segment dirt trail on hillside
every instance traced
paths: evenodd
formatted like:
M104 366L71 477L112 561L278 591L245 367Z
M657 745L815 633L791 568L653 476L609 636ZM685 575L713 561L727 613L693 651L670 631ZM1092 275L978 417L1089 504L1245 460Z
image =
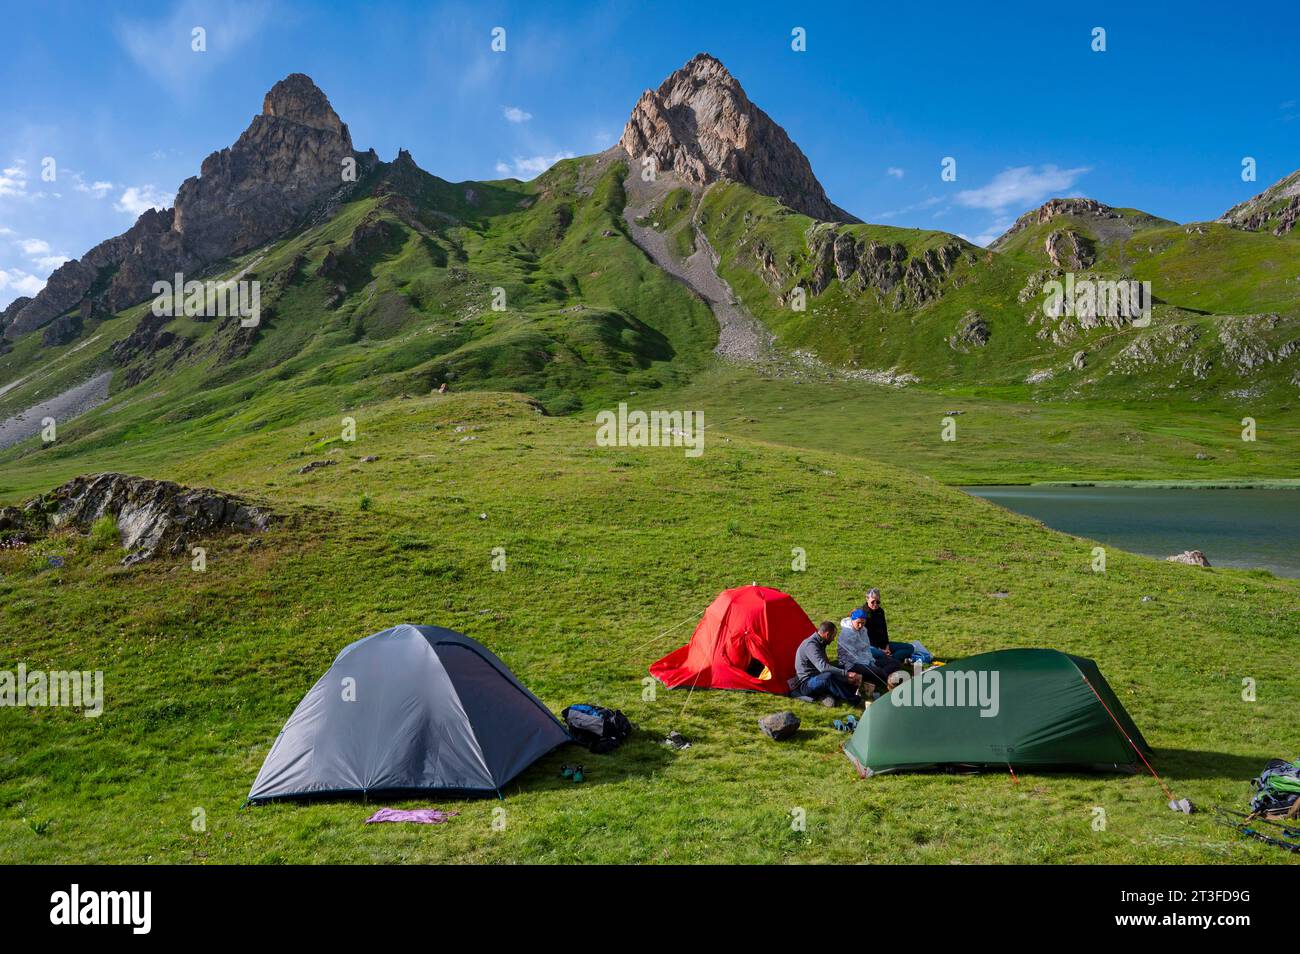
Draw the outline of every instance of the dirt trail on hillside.
M719 340L714 353L732 360L756 363L773 358L773 336L741 306L727 283L717 272L718 258L700 229L695 228L695 252L683 261L670 252L666 236L653 228L637 224L637 220L650 212L666 194L679 184L674 177L663 175L655 182L644 182L633 171L624 183L627 196L624 217L633 240L657 266L686 285L708 304L719 324Z
M58 428L74 418L104 403L108 397L112 372L104 372L41 403L32 406L0 422L0 450L41 432L43 418L53 418Z

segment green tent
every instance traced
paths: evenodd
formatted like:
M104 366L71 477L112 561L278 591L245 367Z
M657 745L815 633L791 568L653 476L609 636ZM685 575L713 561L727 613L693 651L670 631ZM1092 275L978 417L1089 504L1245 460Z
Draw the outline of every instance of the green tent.
M897 770L913 770L951 766L1013 768L1074 768L1140 770L1150 748L1092 660L1048 649L1014 649L980 654L927 670L870 705L844 750L863 776Z

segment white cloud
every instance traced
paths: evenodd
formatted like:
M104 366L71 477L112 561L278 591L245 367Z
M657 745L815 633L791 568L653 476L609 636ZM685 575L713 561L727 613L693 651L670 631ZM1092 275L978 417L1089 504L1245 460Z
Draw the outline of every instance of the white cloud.
M930 208L942 202L943 198L936 196L930 196L918 202L899 209L879 213L871 218L881 220L889 219L915 211Z
M67 256L52 253L51 246L47 241L36 238L19 239L12 243L36 266L36 270L41 274L48 274L70 260ZM11 230L3 230L12 234Z
M27 177L25 169L25 163L21 160L17 160L10 166L0 170L0 197L11 196L22 197L27 195Z
M127 187L114 204L115 210L137 216L150 208L163 209L170 207L174 199L174 194L167 194L160 191L152 185Z
M73 173L74 187L76 191L89 194L98 199L104 198L114 187L112 182L104 181L95 181L89 184L85 183L82 173Z
M886 168L887 175L901 180L905 174L905 170L899 167L891 167Z
M52 255L50 256L44 256L33 259L39 271L46 273L51 273L71 259L66 256Z
M0 292L17 292L14 296L5 295L6 298L25 296L31 297L36 295L46 284L44 280L17 269L10 270L0 269Z
M1041 204L1049 196L1062 194L1071 188L1080 176L1089 171L1090 167L1062 169L1048 163L1035 171L1033 166L1014 167L1002 171L984 186L959 192L956 196L957 203L965 207L1000 211L1010 207L1023 209Z
M976 245L986 247L1008 230L1015 221L1008 217L998 217L982 232L973 238L969 238L965 235L960 236Z
M0 236L9 236L15 234L13 230L7 227L0 226Z
M561 160L574 158L574 153L567 151L546 155L538 155L530 157L514 157L511 163L498 161L495 167L497 172L504 177L510 176L525 180L531 179L542 173Z
M513 106L507 106L503 107L504 118L509 122L518 124L527 122L533 118L532 114Z
M175 93L185 92L201 77L233 57L251 40L257 37L266 23L276 12L273 3L248 0L218 0L214 2L183 0L168 15L156 21L118 21L115 30L119 42L136 64L157 82ZM192 48L193 32L197 27L204 29L206 50L199 52Z

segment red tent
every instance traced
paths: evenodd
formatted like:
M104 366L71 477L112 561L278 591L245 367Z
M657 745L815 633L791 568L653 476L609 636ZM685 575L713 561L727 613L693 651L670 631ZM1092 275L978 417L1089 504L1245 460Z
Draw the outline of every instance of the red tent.
M798 645L815 631L815 626L796 601L789 595L776 589L758 586L747 586L723 591L708 608L689 643L651 665L649 671L668 688L689 687L754 690L785 694L789 691L787 681L794 675L794 662Z

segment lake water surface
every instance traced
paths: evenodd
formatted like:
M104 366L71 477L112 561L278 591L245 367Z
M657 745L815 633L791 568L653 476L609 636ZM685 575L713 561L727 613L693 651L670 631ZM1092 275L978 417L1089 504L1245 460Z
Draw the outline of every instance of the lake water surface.
M963 487L967 492L1036 519L1053 528L1141 554L1164 557L1195 548L1204 552L1212 566L1267 569L1280 576L1300 577L1300 490L1236 489L1175 489L1104 487L1011 486Z

